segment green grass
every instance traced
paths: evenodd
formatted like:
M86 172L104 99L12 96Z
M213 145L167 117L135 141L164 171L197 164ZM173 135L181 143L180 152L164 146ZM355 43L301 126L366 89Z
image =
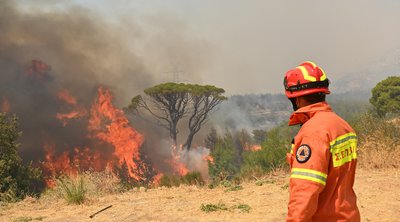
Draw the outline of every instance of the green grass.
M61 189L63 193L63 195L65 199L68 203L77 204L82 204L85 200L86 194L86 190L84 182L82 177L73 178L69 177L64 177L57 180L57 184Z

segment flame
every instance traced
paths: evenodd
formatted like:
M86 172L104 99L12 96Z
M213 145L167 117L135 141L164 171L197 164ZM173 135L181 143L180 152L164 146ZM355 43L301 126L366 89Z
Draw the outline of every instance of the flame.
M181 144L179 151L175 145L173 145L172 148L171 153L172 157L171 159L166 161L171 166L173 171L178 174L182 176L186 175L189 171L189 170L185 164L181 162L182 149L182 145Z
M93 147L86 146L82 147L76 147L71 151L67 152L57 153L55 145L51 143L45 143L44 148L46 154L43 166L44 170L50 177L64 174L73 175L82 170L92 170L99 171L108 170L112 171L112 167L121 167L126 163L129 177L136 179L141 179L137 171L137 166L134 160L139 160L139 150L143 142L143 136L130 126L128 120L125 116L122 110L116 108L112 103L112 97L110 91L100 86L98 92L98 98L91 107L90 112L78 105L78 100L65 90L59 91L58 98L65 103L76 110L63 114L57 113L56 117L62 121L84 116L88 116L87 136L91 138L106 144L112 145L113 149L111 153L105 153L103 146L101 145ZM47 186L52 186L52 179L48 178Z
M58 113L56 114L56 118L60 120L65 128L69 120L74 119L78 119L86 115L87 115L87 111L82 107L78 106L77 101L77 99L70 94L69 91L65 90L61 90L58 94L58 99L62 101L71 106L73 110L68 113Z
M211 164L215 164L214 159L212 156L208 155L207 155L203 157L203 160L209 162Z
M58 96L58 98L62 101L66 102L68 104L72 105L76 105L77 103L77 99L72 96L69 92L69 91L64 89L64 90L59 91Z
M261 145L251 145L249 146L245 146L244 149L248 151L257 151L262 149Z
M33 59L30 66L26 71L27 75L34 75L42 77L48 72L51 70L51 67L45 63L39 60Z
M11 106L7 98L3 96L3 97L2 101L3 100L0 107L0 111L3 112L9 112L11 108Z
M143 142L143 136L130 126L128 120L124 115L123 111L113 106L112 102L112 97L110 91L99 86L98 93L98 100L92 107L90 112L91 116L88 127L89 131L93 133L95 137L114 146L114 151L113 155L118 158L120 166L126 162L130 176L136 179L140 179L140 177L133 171L137 169L137 166L133 159L139 159L139 149Z

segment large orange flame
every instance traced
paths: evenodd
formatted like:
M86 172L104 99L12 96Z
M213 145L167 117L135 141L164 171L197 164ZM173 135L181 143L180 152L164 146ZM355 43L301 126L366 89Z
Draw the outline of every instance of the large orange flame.
M122 110L118 109L111 103L112 97L110 91L101 87L98 90L98 99L91 109L91 116L88 127L89 131L93 133L95 137L114 146L114 154L119 160L120 165L126 163L130 176L136 179L140 179L139 175L138 175L133 171L137 169L137 166L133 159L139 159L139 149L143 142L143 136L130 126L128 120L125 116Z
M66 90L60 91L58 95L59 99L72 107L74 110L69 113L62 114L58 113L56 117L62 121L65 127L67 120L84 116L89 115L87 131L88 137L93 138L107 144L111 145L113 149L111 153L105 153L101 145L97 147L85 147L81 148L77 147L72 151L62 153L57 155L55 145L50 143L45 144L44 147L46 153L44 165L44 170L50 176L56 176L62 174L75 174L82 170L97 170L95 171L108 170L116 166L121 168L125 164L127 168L129 176L135 179L140 179L138 168L134 160L139 160L139 150L143 142L143 136L130 126L129 122L122 110L116 108L112 103L112 97L110 91L100 86L98 92L98 97L92 106L89 113L78 105L78 101ZM47 185L51 185L50 181Z

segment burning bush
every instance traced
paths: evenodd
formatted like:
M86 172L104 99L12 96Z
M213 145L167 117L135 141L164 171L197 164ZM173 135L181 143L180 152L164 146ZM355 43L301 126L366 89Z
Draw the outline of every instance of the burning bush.
M18 130L18 123L16 117L7 117L4 113L0 113L0 202L3 201L9 202L18 200L23 198L27 195L38 195L42 188L44 187L42 182L41 173L39 169L32 167L32 165L24 165L18 154L18 146L16 141L21 133Z

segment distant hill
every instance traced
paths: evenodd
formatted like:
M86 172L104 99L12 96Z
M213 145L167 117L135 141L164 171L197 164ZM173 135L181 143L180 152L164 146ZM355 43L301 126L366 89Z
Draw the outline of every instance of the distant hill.
M400 49L396 49L391 52L380 58L375 61L370 62L368 66L361 70L354 72L347 73L344 77L332 82L331 87L333 91L338 92L348 92L365 91L370 92L373 87L379 82L385 79L389 76L400 76Z
M221 130L230 129L228 130L238 131L242 129L245 129L250 132L255 129L262 129L267 130L287 121L293 110L290 101L282 94L250 94L248 95L236 95L229 97L227 101L223 102L217 111L211 116L211 123L217 128ZM328 101L336 112L345 119L348 119L355 115L360 113L367 109L369 104L370 91L354 91L348 92L338 93L327 96Z

